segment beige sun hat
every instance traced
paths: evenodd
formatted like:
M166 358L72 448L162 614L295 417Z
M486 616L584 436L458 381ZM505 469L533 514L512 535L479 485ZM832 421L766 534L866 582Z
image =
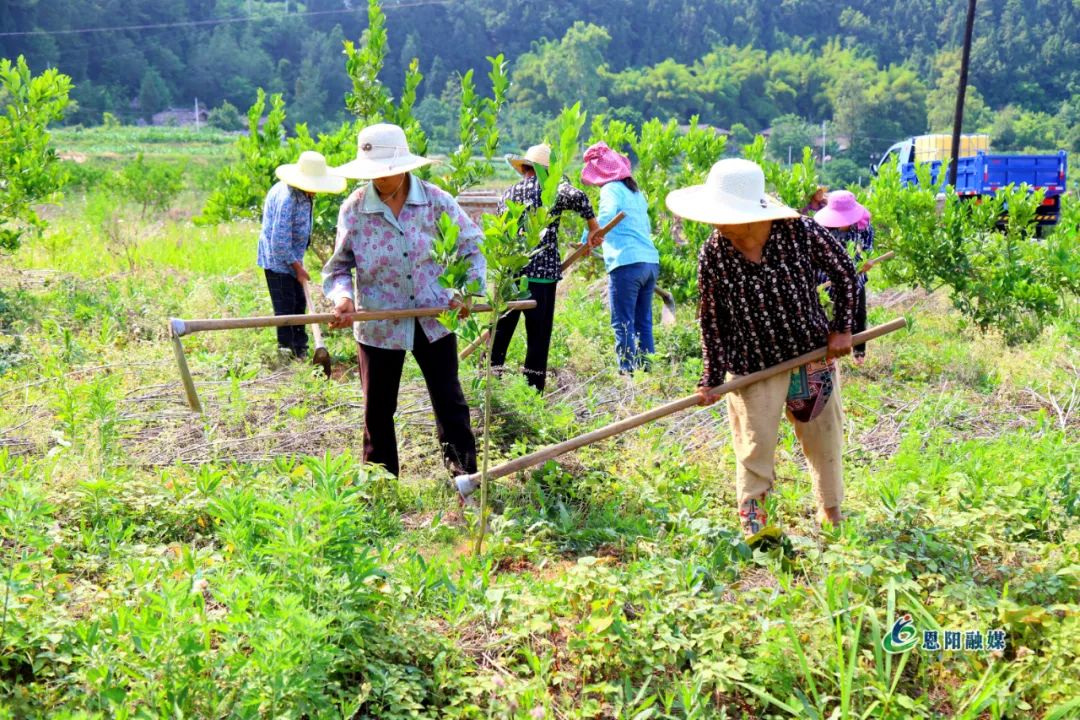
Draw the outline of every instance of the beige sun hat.
M312 151L303 151L296 164L288 164L278 167L275 172L278 179L291 186L307 192L320 193L342 193L346 187L345 178L329 174L326 161L322 154Z
M548 144L545 143L529 147L523 157L519 157L507 156L506 161L520 174L524 174L523 170L526 166L531 167L538 165L545 167L550 167L550 157L551 149Z
M666 197L666 205L673 214L686 219L711 224L743 224L767 220L797 218L799 213L765 194L764 172L756 163L743 159L732 158L718 161L712 167L705 183L672 191Z
M356 159L339 167L331 169L332 173L349 179L370 180L405 173L432 163L430 159L412 154L408 146L407 138L401 127L391 124L381 123L366 127L358 134Z

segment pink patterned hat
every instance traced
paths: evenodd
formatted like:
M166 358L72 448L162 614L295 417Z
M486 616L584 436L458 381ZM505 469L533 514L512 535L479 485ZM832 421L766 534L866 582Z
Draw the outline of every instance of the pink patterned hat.
M624 179L631 176L631 164L628 158L613 150L603 142L599 142L588 148L584 155L584 165L581 175L582 182L589 185L600 186L612 181Z
M865 208L859 203L853 193L843 190L839 190L830 193L827 197L827 205L815 213L814 218L818 223L825 227L832 228L848 227L856 224L863 220L867 213Z

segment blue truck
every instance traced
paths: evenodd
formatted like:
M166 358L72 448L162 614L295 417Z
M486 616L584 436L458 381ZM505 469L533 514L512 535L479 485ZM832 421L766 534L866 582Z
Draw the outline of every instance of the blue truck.
M961 142L961 156L958 160L957 178L954 190L958 196L972 199L992 195L1005 186L1026 184L1033 190L1040 189L1044 191L1044 199L1036 217L1040 230L1056 224L1060 215L1061 197L1066 191L1068 157L1065 151L1047 154L1014 154L992 153L989 149L989 138L984 135L964 135ZM898 161L901 180L905 185L917 183L916 168L917 162L930 164L932 182L936 184L943 170L948 168L952 137L944 135L927 135L907 139L893 145L875 166L875 170L885 162Z

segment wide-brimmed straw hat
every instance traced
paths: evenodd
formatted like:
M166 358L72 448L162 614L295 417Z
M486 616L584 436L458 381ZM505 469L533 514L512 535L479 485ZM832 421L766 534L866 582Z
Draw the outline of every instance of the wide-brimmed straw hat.
M610 182L631 177L631 164L629 158L612 149L603 142L599 142L589 147L583 156L584 164L581 174L582 182L589 185L600 186Z
M868 211L857 200L854 194L845 190L837 190L828 194L826 206L814 214L813 219L823 226L829 228L837 228L855 225L868 216Z
M718 161L712 167L705 183L672 191L666 198L666 205L673 214L686 219L711 224L743 224L768 220L797 218L800 214L766 194L764 173L757 164L747 160L731 158Z
M366 127L359 133L357 141L357 156L355 160L331 170L332 173L349 179L371 180L408 172L432 163L430 159L416 155L411 152L403 129L397 125L382 123Z
M320 193L339 193L345 190L346 186L345 178L329 174L326 161L322 154L312 151L303 151L296 164L288 164L278 167L275 172L277 178L291 186L307 192Z
M551 148L547 143L531 146L522 157L508 156L506 158L507 163L513 167L520 174L524 174L524 167L533 167L540 165L546 168L550 166L550 156Z

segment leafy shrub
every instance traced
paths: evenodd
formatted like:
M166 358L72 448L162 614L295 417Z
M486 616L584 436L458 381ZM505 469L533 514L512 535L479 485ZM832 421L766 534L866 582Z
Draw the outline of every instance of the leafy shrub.
M117 179L119 187L127 198L140 206L141 216L145 218L150 210L161 212L168 209L183 188L183 169L160 161L148 163L140 152L135 160L124 166Z
M243 130L244 124L237 108L226 100L220 107L212 109L208 116L208 124L213 127L227 131Z
M1034 216L1043 196L1041 191L1033 192L1026 186L1007 186L992 197L970 200L958 196L947 186L931 183L929 166L918 167L919 185L902 187L896 165L884 167L872 183L864 201L872 212L880 248L897 252L897 261L886 266L884 271L901 281L931 290L944 286L950 288L953 305L983 330L998 329L1010 346L1035 339L1048 321L1067 308L1067 296L1080 289L1080 265L1076 263L1077 235L1069 231L1068 219L1047 242L1036 242ZM944 193L944 204L939 216L939 193Z
M25 234L39 236L46 224L33 209L33 205L47 200L56 194L63 185L63 178L55 150L50 145L49 124L61 120L68 105L72 79L51 68L33 77L24 57L20 56L14 64L9 59L0 59L0 98L5 110L0 116L0 199L0 250L16 250Z

